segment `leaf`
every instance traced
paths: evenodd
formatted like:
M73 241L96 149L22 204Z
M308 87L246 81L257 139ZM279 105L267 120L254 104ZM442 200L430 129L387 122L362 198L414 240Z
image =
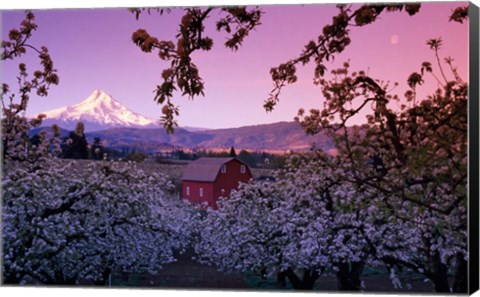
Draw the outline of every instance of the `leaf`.
M463 21L468 19L468 6L461 6L463 7L458 7L455 9L450 17L449 21L454 21L456 22L463 23Z
M407 81L410 88L414 89L417 85L422 85L423 83L423 79L421 74L415 72L410 75Z
M442 45L442 41L441 37L439 37L437 38L429 39L426 44L430 46L430 49L437 50L439 50L440 49Z
M405 11L411 16L412 16L418 13L421 7L421 4L406 4L405 7Z
M432 66L430 62L424 62L422 63L421 72L422 76L424 73L424 71L431 72L432 72Z

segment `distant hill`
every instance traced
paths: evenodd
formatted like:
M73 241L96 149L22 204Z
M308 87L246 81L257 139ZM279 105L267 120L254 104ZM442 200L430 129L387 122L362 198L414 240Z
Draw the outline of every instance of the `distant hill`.
M46 130L47 132L47 137L51 137L53 136L53 132L51 127L49 126L41 126L43 127L35 128L34 128L29 131L29 135L30 137L41 132L41 131ZM73 130L65 129L62 127L61 126L60 131L61 138L68 136L69 132Z
M198 145L209 148L228 148L232 146L241 149L268 150L288 150L303 151L308 150L314 145L327 149L333 148L333 144L329 138L322 134L318 134L313 136L307 135L300 125L295 122L278 122L278 123L248 126L237 128L211 130L202 132L213 137L203 141Z
M87 138L91 144L95 136L101 138L105 146L116 148L135 148L151 153L160 150L172 149L176 148L219 149L227 150L233 146L236 150L244 149L264 151L306 151L310 149L313 144L325 150L333 149L333 143L329 138L320 133L314 136L306 135L304 131L297 122L279 122L278 123L259 125L241 127L237 128L205 130L201 131L190 131L180 128L175 129L175 134L167 134L163 128L145 129L147 128L114 128L86 133ZM31 131L32 135L38 132L40 128Z
M88 98L75 105L67 106L44 112L47 117L43 122L43 127L50 127L53 123L62 128L62 137L68 136L69 131L74 130L78 122L84 122L87 140L91 143L95 137L101 138L105 146L118 149L131 148L150 153L178 148L228 150L233 146L237 149L243 149L263 151L305 151L310 149L313 144L326 150L332 149L333 143L323 134L313 135L306 135L298 123L292 122L282 122L225 129L207 129L191 127L183 127L175 129L175 134L167 134L164 129L154 120L129 110L124 105L101 90L95 90ZM44 129L51 133L51 128L38 128L32 130L29 134L33 135Z

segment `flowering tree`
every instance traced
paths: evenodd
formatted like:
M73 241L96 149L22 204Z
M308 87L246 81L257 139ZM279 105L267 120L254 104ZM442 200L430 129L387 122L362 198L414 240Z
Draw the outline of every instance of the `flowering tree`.
M230 35L224 45L234 51L238 50L249 33L259 25L262 12L258 8L250 9L243 7L232 7L214 8L210 7L205 9L199 8L185 8L179 27L179 32L176 36L177 41L161 40L151 35L144 29L138 29L132 36L132 41L144 52L149 53L156 50L160 59L171 62L171 66L162 72L163 82L157 86L154 100L158 103L163 105L161 118L167 131L171 134L176 124L175 118L179 113L179 108L173 104L172 100L174 91L179 90L183 95L187 95L191 98L204 94L204 83L200 75L199 70L192 60L193 53L200 50L209 51L213 45L213 39L206 35L204 23L214 10L218 10L223 14L216 23L216 31L222 31ZM170 13L171 9L147 9L148 14L155 10L161 15L165 13ZM138 18L145 9L129 9Z
M420 72L412 73L407 80L410 90L405 93L407 104L402 105L399 111L389 108L389 102L400 100L397 96L388 94L386 86L360 72L350 74L348 64L332 73L336 76L331 82L320 78L317 82L322 88L325 101L323 110L311 110L308 115L301 109L298 119L309 133L316 133L321 130L327 131L335 141L339 156L345 160L340 164L346 178L358 188L363 188L374 194L376 204L388 212L391 219L385 218L374 223L370 228L385 229L385 221L393 238L388 241L380 235L370 242L377 257L390 265L404 266L424 274L435 284L435 289L440 292L458 291L466 293L467 226L467 85L459 76L450 57L445 60L450 69L453 77L448 80L442 64L438 62L441 78L437 77L433 71L431 63L423 62ZM442 86L434 94L417 104L416 91L429 72ZM367 106L371 106L373 113L367 116L367 123L354 129L348 126L349 121ZM438 58L442 39L434 39L427 42ZM450 287L447 277L448 273L455 271L455 283Z
M157 86L154 100L159 104L163 104L162 113L162 120L167 131L171 134L176 123L175 117L179 115L179 108L172 101L174 91L180 91L182 96L187 95L191 99L200 95L204 95L205 84L200 75L199 69L194 63L192 57L196 51L209 51L214 45L213 39L205 34L205 22L216 11L220 11L220 17L215 23L217 31L227 33L228 37L224 44L226 48L236 51L240 48L248 35L260 25L263 12L259 7L252 8L240 7L231 7L183 8L184 13L179 25L179 33L175 36L175 40L160 40L156 37L151 35L143 28L133 32L132 41L145 53L157 52L160 59L171 63L162 73L162 83ZM304 51L297 57L270 70L274 87L264 105L266 111L272 111L279 100L281 91L284 87L297 81L296 67L312 62L316 65L314 74L316 78L323 77L327 71L326 63L346 49L352 40L349 35L351 26L361 27L373 23L383 14L390 12L404 12L411 16L420 12L421 4L415 3L407 4L367 4L354 8L354 5L338 5L339 13L332 18L332 23L324 27L320 35L306 45ZM160 15L172 12L169 8L146 9L132 8L130 10L138 20L141 14L146 12L150 14L154 12ZM468 16L468 7L460 6L452 13L450 21L463 22Z
M33 72L33 78L29 81L25 63L19 65L20 73L18 77L19 88L18 93L13 92L7 84L3 84L1 97L3 106L2 129L3 150L2 195L2 268L3 282L11 284L74 284L80 281L90 280L97 284L104 283L109 273L115 270L151 272L160 269L163 263L174 261L173 251L183 251L188 234L183 223L184 211L178 200L172 198L173 185L165 175L157 173L146 173L132 166L127 169L118 164L96 163L87 165L63 161L56 158L61 152L59 127L53 126L54 137L48 140L46 132L41 132L32 142L28 137L29 129L40 125L43 116L28 121L25 115L32 91L41 96L46 96L49 86L58 83L58 77L46 48L39 50L28 42L36 27L33 13L27 12L19 30L14 29L10 31L8 40L2 41L2 61L21 57L29 48L38 53L43 70ZM78 134L83 134L83 126L79 126Z
M297 119L309 133L327 132L334 141L337 151L335 156L329 156L319 151L318 156L289 164L276 183L244 185L232 198L221 203L218 211L211 211L205 221L197 250L203 260L227 269L252 270L269 274L276 273L287 276L296 288L311 288L316 278L327 268L336 269L340 289L359 289L361 272L365 264L375 265L386 264L395 287L403 286L396 275L397 270L404 268L424 275L431 280L437 292L467 292L467 85L457 73L451 57L444 61L452 72L449 80L441 62L437 63L441 78L436 75L430 62L422 63L420 71L412 73L407 82L410 88L405 95L407 102L398 110L389 107L390 102L399 100L398 96L389 94L386 86L360 72L350 72L348 63L333 72L333 80L318 79L325 101L323 110L313 109L308 114L301 109ZM415 92L429 73L442 85L434 94L420 101ZM372 109L365 125L351 126L350 121L369 105ZM439 61L441 38L427 41ZM294 273L295 269L304 269L303 283ZM449 283L448 274L454 274L454 283Z
M340 161L334 166L343 172L340 180L354 185L356 198L367 193L370 197L370 213L362 227L373 256L389 266L395 280L393 267L405 267L424 274L434 283L436 292L467 292L467 93L468 85L457 73L453 59L448 57L442 62L440 56L441 38L429 40L427 44L434 52L438 67L436 72L430 62L423 62L419 72L412 73L408 78L407 83L410 89L405 95L406 101L399 110L391 108L391 102L399 101L399 97L388 92L388 86L360 71L350 73L348 62L343 68L332 71L333 80L324 79L326 72L325 62L344 50L350 42L349 27L353 25L361 26L374 22L382 12L405 9L411 16L421 8L417 5L366 5L355 10L350 6L339 6L340 11L331 24L326 26L317 40L310 42L300 56L270 70L276 86L265 103L266 111L272 110L279 99L280 92L283 87L296 81L296 65L313 62L316 66L315 73L315 83L321 87L324 99L324 109L312 109L308 115L300 109L297 119L309 133L327 132L335 142ZM441 87L426 98L418 98L417 91L429 74ZM352 119L367 108L371 108L366 124L359 127L351 127ZM450 21L462 22L468 19L468 7L460 7L452 12ZM454 284L449 284L447 276L449 272L455 275ZM445 70L445 65L450 70L451 76Z
M174 261L173 250L182 250L185 246L188 232L182 229L182 211L178 200L171 198L172 184L164 175L155 173L147 174L135 168L126 169L117 164L108 164L95 162L80 170L70 170L77 165L70 162L60 162L50 162L36 170L24 163L8 163L2 184L3 190L3 274L5 283L74 284L81 280L91 280L97 283L105 282L109 273L116 270L127 272L151 272L160 269L162 264Z
M59 78L55 69L47 48L43 46L39 49L35 46L29 43L33 33L37 28L33 12L26 12L25 18L21 23L19 29L13 29L9 31L8 40L3 40L1 44L2 53L1 56L1 61L13 60L26 54L28 50L32 50L38 54L42 68L41 70L34 71L32 80L28 78L27 66L23 63L19 63L19 74L17 78L18 84L18 93L14 92L8 84L3 83L0 96L2 103L2 134L3 158L16 159L20 159L25 158L25 153L28 149L25 145L29 144L24 140L29 136L26 133L30 127L36 127L40 125L43 116L29 120L25 116L32 91L39 96L47 96L49 87L59 83ZM25 144L23 148L19 146L21 143Z
M285 171L278 176L276 182L252 183L244 185L228 199L220 201L218 211L209 211L201 225L199 239L196 248L200 261L211 263L228 270L254 271L263 275L277 275L280 285L284 286L286 277L296 289L313 289L316 280L328 269L338 271L339 289L350 290L359 290L361 285L359 275L369 257L369 247L362 233L358 230L364 218L359 197L351 194L352 190L337 181L335 169L323 166L327 156L314 157L308 156L302 157L295 155L290 160Z
M341 4L337 6L339 10L338 14L332 18L332 23L324 26L321 33L317 37L306 44L303 51L296 57L276 67L272 67L270 72L274 87L265 101L264 108L268 111L272 111L280 99L281 92L284 87L297 81L297 67L311 63L315 65L314 76L315 79L320 79L328 73L327 68L327 64L346 49L351 42L350 31L350 27L362 27L373 23L386 13L399 12L403 11L410 16L415 15L421 10L421 3L391 4L384 4L376 3L374 4L364 4L357 8L352 4ZM468 18L468 6L460 6L452 12L450 20L461 23Z

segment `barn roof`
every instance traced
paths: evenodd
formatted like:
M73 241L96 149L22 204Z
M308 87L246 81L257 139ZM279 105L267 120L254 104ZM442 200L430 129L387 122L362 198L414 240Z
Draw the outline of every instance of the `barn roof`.
M183 180L198 181L209 182L213 182L216 178L219 171L222 165L227 163L233 160L236 160L244 164L244 163L237 159L232 157L222 158L213 158L203 157L189 163L183 174Z

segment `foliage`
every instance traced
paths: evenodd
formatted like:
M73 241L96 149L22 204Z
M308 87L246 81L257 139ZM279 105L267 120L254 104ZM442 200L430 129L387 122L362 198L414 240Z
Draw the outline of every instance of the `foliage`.
M84 124L80 121L76 126L75 131L71 131L68 136L64 138L63 145L63 152L62 157L69 159L87 159L89 155L88 147L88 143L85 136L84 131Z
M204 35L205 28L204 23L214 10L219 10L225 15L216 22L216 30L230 34L224 46L237 51L251 31L261 24L262 11L258 8L249 10L244 7L225 7L217 8L211 7L206 9L196 8L184 8L185 13L181 20L179 32L176 36L176 41L161 40L151 35L144 29L138 29L132 36L132 41L144 52L158 51L160 59L170 61L171 65L162 72L163 83L157 86L155 100L158 104L163 104L162 113L162 121L167 131L172 134L176 125L175 117L179 115L179 108L173 104L172 100L174 92L178 90L191 99L200 95L204 95L204 83L199 74L199 70L193 62L191 57L194 52L200 50L209 51L213 45L213 39ZM304 49L299 56L270 69L270 73L274 84L274 88L264 103L264 108L268 111L272 111L280 99L281 90L287 85L297 82L297 65L315 64L314 79L321 79L327 72L327 62L332 61L336 55L343 52L352 41L349 35L351 27L360 27L373 23L383 14L387 12L404 12L411 16L416 15L420 10L422 4L414 3L406 4L366 4L359 6L342 4L338 5L339 13L332 18L332 23L324 26L320 35L306 44ZM468 18L468 7L462 6L453 11L449 20L462 23ZM173 9L142 9L136 8L130 10L138 20L142 12L146 11L150 14L155 11L161 15L165 13L170 13Z
M350 34L350 27L354 26L361 27L375 22L382 13L389 12L404 11L411 16L417 14L422 5L415 3L408 4L366 4L362 5L358 8L354 9L354 5L338 5L339 13L332 18L332 23L323 27L321 34L315 39L310 41L305 47L302 53L297 57L279 65L279 66L271 68L270 73L274 83L274 87L264 105L265 111L272 111L278 102L281 91L286 85L294 83L298 80L296 75L297 65L305 65L311 62L315 64L314 79L321 79L327 72L327 68L326 63L334 59L336 55L343 52L351 42Z
M10 284L76 284L89 280L96 284L104 284L109 274L114 271L153 273L161 268L162 264L174 261L173 251L182 251L186 246L189 232L183 221L186 209L173 195L174 185L162 174L154 172L145 173L131 164L127 167L107 162L94 162L87 164L61 160L55 157L61 153L59 127L53 126L54 137L47 140L47 132L43 131L31 140L19 138L14 147L8 147L10 156L16 153L22 158L4 160L2 183L2 268L3 282ZM28 124L16 128L23 136L28 134ZM72 134L83 133L81 124Z
M354 21L358 25L368 24L375 20L382 11L400 10L404 7L363 6L356 11L340 6L340 14L332 20L334 25L325 27L319 43L311 43L300 58L272 70L272 76L277 84L267 108L273 108L283 85L296 82L295 65L314 59L318 67L314 82L321 88L324 101L323 109L300 110L297 119L308 133L326 132L334 141L337 152L335 156L329 156L320 151L304 160L293 156L282 175L278 176L276 182L245 185L228 200L221 202L218 211L210 211L206 217L197 250L202 254L201 260L224 268L270 274L279 273L290 280L295 288L311 289L311 282L327 268L336 270L340 289L361 289L360 275L365 263L375 266L386 265L394 287L403 286L396 274L402 269L422 274L433 282L436 292L466 292L467 288L467 85L458 74L451 58L446 58L444 65L440 56L441 38L429 40L427 44L435 53L437 69L429 62L422 63L420 71L412 73L407 80L406 104L402 104L400 110L392 108L392 104L400 101L399 96L389 93L387 85L366 75L363 71L351 72L349 62L332 71L333 79L323 79L325 69L323 61L342 51L348 44L348 21ZM417 98L417 92L428 75L435 79L440 87L427 98ZM353 127L350 122L363 111L367 111L366 124ZM419 7L407 7L407 13L415 14ZM294 272L304 271L303 282ZM445 64L451 70L450 78L444 68ZM454 283L449 282L448 275L454 275Z
M349 35L351 27L361 27L373 23L383 14L387 12L400 12L403 10L410 16L416 15L421 10L421 4L417 3L397 4L376 4L364 4L354 10L355 5L348 5L342 4L338 5L339 13L332 18L332 23L323 27L321 34L315 39L306 44L301 54L297 57L279 65L279 66L271 68L270 73L275 87L270 93L268 98L264 103L264 107L267 112L272 111L280 99L281 90L289 84L294 84L297 80L296 70L298 65L305 65L309 63L314 63L315 67L314 74L314 80L320 80L328 73L326 64L330 61L333 61L336 55L342 53L352 41ZM468 6L458 6L452 13L449 20L455 22L462 23L468 19Z
M371 227L380 230L396 230L391 240L385 240L385 235L369 238L375 255L390 267L401 266L420 272L434 282L437 291L446 292L453 291L466 292L467 227L467 85L458 75L449 58L445 60L452 72L452 78L448 79L439 58L441 39L432 39L426 43L436 54L441 80L434 74L430 63L424 62L420 73L416 72L409 76L407 83L410 88L405 95L408 105L403 104L400 111L389 108L389 103L399 101L398 97L388 93L386 86L360 72L350 72L348 62L343 68L332 71L334 78L331 82L320 78L317 82L321 87L325 100L323 110L312 109L308 115L300 109L298 119L307 132L327 131L335 142L341 162L336 166L344 171L342 179L352 183L364 193L371 193L375 200L373 214L377 215L377 207L381 206L385 211L383 218ZM416 90L424 80L424 71L431 74L441 84L441 88L417 104ZM349 127L350 120L369 105L373 112L367 116L367 124L353 128ZM447 274L455 271L455 279L453 286L449 285Z
M237 157L236 151L235 150L233 146L232 146L229 153L229 157Z
M137 152L127 155L124 159L124 161L128 161L141 162L145 161L148 157L145 153Z
M252 154L245 150L241 150L239 154L238 155L238 159L244 162L250 166L251 167L257 167L257 163L255 158L254 158Z
M278 176L276 182L259 182L242 185L238 191L232 194L230 198L219 202L217 211L210 211L202 223L200 234L199 243L195 246L201 261L214 264L226 270L252 271L265 276L280 274L280 277L287 277L295 289L312 289L315 281L325 270L332 269L338 271L343 263L361 263L369 257L369 248L363 234L356 229L365 219L365 214L357 206L362 203L361 197L351 195L352 191L344 184L338 184L334 177L337 173L325 170L320 161L316 161L312 158L293 155L290 159L287 168Z
M111 271L139 272L152 273L161 268L162 264L174 261L173 250L182 250L185 246L188 232L182 229L183 210L178 200L171 198L172 184L164 175L155 172L145 173L134 166L122 167L114 163L92 162L80 170L70 170L77 165L71 161L61 162L57 161L45 163L41 170L24 163L7 163L2 183L3 193L2 223L3 229L3 274L5 283L62 284L74 284L80 281L91 280L98 284L104 282Z
M282 154L270 153L263 151L253 151L241 150L237 156L235 152L237 158L246 163L251 167L256 168L276 169L283 168L288 158L289 153ZM190 152L179 149L171 152L169 158L176 158L179 160L195 160L201 157L212 157L216 158L227 157L232 157L232 150L228 151L219 151L203 150L195 149ZM159 159L158 162L167 162L169 159Z
M113 270L151 273L161 268L162 264L174 261L173 251L185 249L191 234L195 235L194 247L200 262L214 264L225 270L237 270L271 276L276 275L282 284L287 277L295 289L312 289L315 282L326 271L335 271L340 289L363 290L360 278L364 265L385 265L395 286L403 286L396 274L401 269L418 272L431 280L439 292L467 292L467 85L458 74L452 58L440 59L442 40L438 38L427 41L438 63L423 62L418 72L413 72L407 79L408 90L400 109L392 109L392 103L402 102L398 96L390 93L388 86L361 71L351 72L349 62L332 71L333 79L325 80L326 63L350 44L349 27L370 24L386 11L404 11L413 16L421 6L415 4L403 5L385 5L339 6L339 13L315 41L310 42L299 57L271 70L275 87L265 105L268 111L274 107L284 86L296 81L296 66L314 61L316 65L315 82L322 90L324 105L322 109L300 110L297 119L308 133L326 132L334 141L337 154L333 156L318 150L301 156L293 154L273 182L251 182L218 203L218 210L194 211L172 198L172 184L164 175L154 172L147 174L133 166L128 169L111 162L94 162L80 170L71 170L79 164L57 160L60 145L57 127L51 140L43 132L29 140L27 136L28 128L39 125L41 118L27 121L24 115L32 89L42 96L51 84L59 83L47 50L38 51L44 68L28 82L25 65L20 64L20 104L13 104L15 97L4 83L2 90L2 103L7 96L11 103L3 108L3 141L5 161L2 183L3 276L6 283L30 283L70 284L89 279L101 284ZM157 40L142 29L133 34L133 41L145 52L158 50L160 58L171 62L171 67L163 72L163 84L158 86L156 100L164 106L164 123L168 130L173 128L178 110L170 101L176 89L191 97L203 94L204 85L191 58L193 51L210 49L213 41L204 34L204 22L213 9L187 8L182 19L177 43ZM217 22L217 29L232 35L225 45L235 51L260 20L260 10L240 8L219 8L225 16ZM8 41L2 43L2 60L21 56L30 46L27 42L36 26L33 22L33 14L28 13L20 31L11 30ZM417 91L431 75L440 87L426 98L418 98ZM367 108L366 124L353 127L350 121ZM461 22L466 19L465 7L453 11L451 20ZM80 125L73 134L81 137L84 128ZM253 153L241 151L239 156L252 157ZM450 285L448 275L453 275L455 281ZM138 17L140 10L132 10Z
M91 154L93 159L98 160L102 159L104 151L104 147L103 147L101 139L99 137L95 137L94 140L94 141L91 147Z
M28 79L27 66L23 63L18 64L19 72L17 77L18 87L18 94L15 93L8 84L3 83L0 96L2 103L2 132L3 158L19 160L28 158L28 151L31 145L27 142L28 136L26 132L30 128L39 126L44 116L40 115L36 118L28 120L25 116L25 112L32 92L41 97L47 96L50 85L57 85L60 81L47 48L43 46L39 48L29 43L33 33L38 27L35 21L35 17L32 12L27 11L19 29L11 29L8 35L8 39L2 41L1 46L2 52L1 57L1 61L13 60L27 54L27 49L33 50L38 56L42 69L34 71L32 79ZM18 146L21 144L25 145L22 147Z
M162 120L167 131L172 134L176 125L175 116L179 116L179 108L172 103L173 92L178 90L192 99L197 96L204 95L204 83L199 74L199 70L190 57L197 50L209 51L213 45L213 39L204 35L205 28L204 22L214 10L219 10L224 14L216 23L216 31L222 31L230 35L224 45L230 49L237 51L251 31L261 24L262 11L258 8L249 10L245 7L226 7L216 8L210 7L205 9L197 8L185 8L179 27L179 32L176 36L176 42L172 41L162 40L150 35L145 29L138 29L132 36L132 41L144 52L158 51L160 59L171 62L171 66L162 72L163 83L157 86L155 100L158 104L163 104L162 113ZM384 12L400 11L404 10L410 15L414 15L420 10L420 4L391 5L366 4L355 10L352 5L339 5L339 14L333 17L332 24L324 27L321 35L314 41L309 42L300 56L270 70L275 87L271 92L269 97L265 102L264 106L267 111L272 111L278 101L281 90L285 85L296 82L296 65L301 64L305 65L312 60L316 62L315 75L316 79L324 76L326 69L325 61L333 59L335 54L340 53L350 44L349 26L362 26L372 23ZM161 15L171 12L171 9L137 9L130 9L138 21L140 14L146 10L149 14L155 11ZM462 12L458 11L452 18L462 20L464 17Z
M149 53L156 50L160 59L170 62L170 67L162 71L163 82L157 86L154 100L158 103L163 105L161 119L167 131L172 134L176 125L175 116L179 115L179 108L172 103L173 93L178 90L183 96L187 96L191 99L200 95L204 95L204 83L200 75L199 70L192 60L193 53L200 50L209 51L213 46L213 41L211 37L205 35L205 22L214 10L219 10L222 15L216 23L216 31L228 33L228 38L224 45L235 52L242 44L244 40L260 23L261 12L258 8L250 9L243 7L224 7L220 8L185 8L179 27L179 32L176 36L176 42L159 39L151 35L144 29L138 29L132 36L132 41L144 52ZM130 9L138 19L143 9ZM168 13L172 10L157 9L158 14ZM153 12L150 8L147 13Z
M367 236L374 257L386 263L394 277L396 268L406 268L422 273L434 283L437 292L466 292L467 226L467 85L458 74L451 58L447 57L444 65L439 54L443 41L439 38L427 41L427 45L434 51L438 68L435 72L431 62L423 62L420 71L412 73L406 81L410 89L405 94L406 104L401 104L401 110L391 109L392 103L400 101L399 97L388 92L388 85L367 76L362 71L350 72L348 62L342 68L332 71L334 78L329 81L323 78L324 73L315 77L315 83L321 87L324 100L324 109L313 109L307 114L300 109L297 119L309 134L327 131L335 143L341 163L334 166L344 172L340 180L351 182L360 193L371 193L373 201L369 202L374 220L370 231L376 230L380 232L377 236ZM431 75L441 87L426 98L417 98L417 90L428 76ZM367 117L367 124L357 127L349 127L350 121L362 111L369 108L373 110ZM468 17L465 6L454 11L450 20L461 22ZM275 103L284 81L280 80L278 92L271 97ZM454 283L450 285L447 276L450 272L455 276ZM446 72L445 65L452 72L449 78ZM286 79L293 80L294 71ZM402 285L393 277L395 285ZM359 14L359 9L350 15ZM386 240L387 233L390 239Z
M2 61L21 57L29 48L37 52L43 69L35 72L29 81L25 63L19 65L19 103L15 103L16 95L7 84L3 84L1 97L3 106L2 129L3 150L2 187L2 282L10 284L74 284L89 280L97 284L105 283L107 275L114 270L151 273L161 268L162 264L174 261L173 251L183 252L189 234L183 221L186 210L177 199L172 198L173 184L162 174L151 172L147 174L133 166L126 167L106 162L93 162L83 168L81 163L56 159L61 153L59 126L53 125L53 138L47 139L47 132L43 131L29 139L28 134L30 128L39 126L43 116L28 121L25 116L31 92L35 92L39 96L46 96L51 85L58 84L58 76L45 46L39 50L28 42L37 26L32 13L28 11L18 30L12 29L7 40L2 41ZM70 135L73 142L77 140L80 155L86 152L87 144L83 124L79 123Z
M461 7L457 7L453 12L450 18L450 21L455 21L461 23L466 20L468 19L468 6L463 6Z

